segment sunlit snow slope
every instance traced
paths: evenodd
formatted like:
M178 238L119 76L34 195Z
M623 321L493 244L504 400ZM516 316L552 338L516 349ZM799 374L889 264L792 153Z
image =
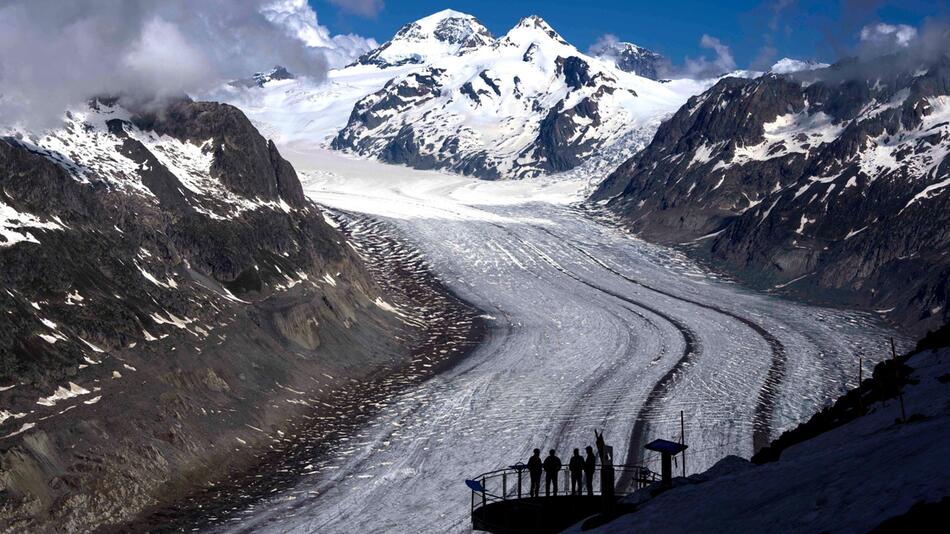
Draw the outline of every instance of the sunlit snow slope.
M486 182L377 164L324 152L295 153L286 151L302 174L309 198L346 213L370 215L406 236L447 284L488 314L491 328L486 342L452 369L384 403L372 422L349 440L336 445L334 457L313 459L294 489L239 514L229 529L280 532L439 532L468 530L469 494L463 479L526 458L533 447L555 447L561 451L591 443L595 427L604 429L621 462L644 462L657 470L653 457L641 457L642 445L647 438L678 436L680 410L685 410L690 472L704 469L726 454L750 455L754 447L806 417L855 381L857 356L870 360L884 358L884 336L890 335L873 316L804 306L746 291L703 270L677 254L632 238L605 221L597 222L571 206L584 181Z

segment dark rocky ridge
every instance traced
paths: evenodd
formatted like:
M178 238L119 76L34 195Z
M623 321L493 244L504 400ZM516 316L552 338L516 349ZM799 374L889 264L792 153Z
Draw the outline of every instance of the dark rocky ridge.
M612 173L591 198L620 214L625 222L646 238L670 244L688 243L696 251L761 287L771 287L827 302L891 310L886 316L918 333L944 323L950 315L950 187L942 186L950 175L950 132L945 118L950 90L950 60L943 56L927 63L901 56L875 59L872 64L849 60L827 69L795 75L768 75L753 80L726 78L702 95L694 97L660 128L651 144Z
M61 153L39 146L30 138L0 140L0 202L19 213L58 223L59 229L23 228L38 242L0 243L0 308L4 313L0 338L0 531L83 530L123 520L179 488L203 483L253 459L256 448L268 444L270 434L287 427L295 414L304 413L327 392L409 362L408 341L420 331L376 303L388 298L338 231L326 223L319 208L305 199L294 170L237 109L227 105L180 100L159 113L138 113L125 120L110 104L93 104L106 118L103 131L93 123L70 122L61 136L84 135L114 152L89 157L90 145L72 144ZM152 142L170 137L212 158L206 178L215 188L200 188L180 180L185 154ZM126 186L130 182L141 183L144 191ZM126 160L122 171L107 172Z

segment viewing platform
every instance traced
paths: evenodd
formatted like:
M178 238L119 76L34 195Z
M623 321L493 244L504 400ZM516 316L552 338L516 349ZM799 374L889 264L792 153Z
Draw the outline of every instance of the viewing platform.
M571 472L565 467L559 471L557 479L557 492L545 493L545 481L542 474L540 497L529 497L530 477L524 464L516 464L508 468L484 473L466 482L471 490L471 516L473 529L501 534L518 534L558 532L587 517L601 513L610 513L616 510L620 498L659 481L658 475L645 467L633 465L597 465L590 494L585 486L581 495L571 495ZM618 480L626 481L621 488L614 483Z

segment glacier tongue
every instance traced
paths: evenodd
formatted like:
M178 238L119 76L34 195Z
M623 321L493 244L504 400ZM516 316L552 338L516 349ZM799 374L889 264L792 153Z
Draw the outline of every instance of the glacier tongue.
M701 471L726 454L751 454L754 434L773 435L803 419L855 381L853 353L885 356L874 348L889 331L869 315L799 305L742 290L667 249L634 240L609 225L598 224L572 207L584 180L549 179L496 182L388 166L324 151L296 155L309 198L344 211L366 213L389 222L421 250L428 265L460 295L490 315L489 339L452 369L388 401L354 441L341 442L332 457L304 459L309 467L298 485L220 525L222 531L301 532L405 531L462 532L470 528L468 498L462 480L525 458L533 446L555 447L559 452L591 442L591 428L604 429L621 462L643 462L657 470L656 458L640 456L641 444L633 441L634 422L642 418L650 437L678 436L680 410L685 410L690 471ZM775 342L784 348L783 373L775 373ZM766 418L759 415L763 390L771 400Z

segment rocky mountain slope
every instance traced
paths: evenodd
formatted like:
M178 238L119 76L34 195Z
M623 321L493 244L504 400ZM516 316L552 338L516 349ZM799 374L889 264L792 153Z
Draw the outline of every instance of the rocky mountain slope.
M770 74L754 79L725 78L701 95L691 98L670 120L661 126L649 147L617 168L601 185L591 199L620 214L625 222L645 237L667 243L687 243L756 284L840 303L874 308L921 333L950 319L950 159L950 60L945 56L926 61L902 55L863 61L847 60L828 68L785 75Z
M315 204L306 199L293 168L235 107L176 99L159 111L129 111L108 99L97 99L86 109L70 112L62 128L41 134L10 130L0 143L0 357L0 531L19 531L51 528L75 531L126 519L135 511L249 461L295 414L308 413L350 382L407 363L412 340L423 335L423 324L392 304L343 237Z
M538 16L525 17L505 35L495 40L474 17L446 10L406 26L392 40L360 59L358 65L384 67L417 63L421 67L392 78L385 86L357 102L345 126L332 142L332 147L422 169L444 169L485 178L520 178L572 169L625 134L675 109L703 85L688 81L663 84L623 71L613 63L582 54Z
M654 80L660 79L669 65L669 60L662 55L632 43L619 41L603 44L594 51L594 55L599 59L612 62L622 71L632 73L642 77Z

